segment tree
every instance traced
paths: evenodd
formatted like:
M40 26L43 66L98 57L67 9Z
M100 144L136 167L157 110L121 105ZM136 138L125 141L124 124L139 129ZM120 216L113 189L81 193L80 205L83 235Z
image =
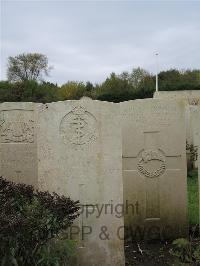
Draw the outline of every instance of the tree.
M140 98L147 98L152 97L155 90L155 82L154 77L150 73L143 69L138 67L139 68L133 68L131 72L123 72L117 76L115 73L111 73L110 77L107 78L102 84L95 87L96 90L95 95L96 96L92 98L97 98L98 100L102 100L115 102L119 102L137 99Z
M48 60L47 56L42 54L36 53L26 53L28 54L23 53L13 57L11 55L8 59L8 61L7 76L9 81L13 81L14 82L18 81L37 80L41 80L43 75L48 75L51 69L52 68L48 66Z
M133 68L131 72L132 73L126 72L122 72L119 76L121 79L126 80L128 81L130 85L131 85L136 89L140 86L141 82L143 82L145 78L150 76L150 73L146 71L146 70L139 67L137 68Z
M61 100L77 100L84 96L85 96L86 88L83 82L69 81L66 84L62 85L59 91L59 95Z
M40 102L45 103L59 100L59 95L58 95L60 88L55 84L47 82L42 82L38 83L37 81L31 80L27 80L29 81L17 82L11 83L7 81L0 81L0 102L32 102Z
M159 75L159 90L169 91L178 90L199 90L200 88L200 72L197 68L197 70L184 70L180 71L176 69L171 69L169 70L160 72Z
M116 102L126 101L127 100L132 99L134 98L133 91L132 87L126 79L123 79L118 76L114 73L111 73L110 77L106 79L106 81L101 84L102 85L96 86L96 99L105 101Z
M135 92L135 99L141 99L148 98L152 98L155 91L155 77L151 75L145 77L144 78L140 83L138 87Z

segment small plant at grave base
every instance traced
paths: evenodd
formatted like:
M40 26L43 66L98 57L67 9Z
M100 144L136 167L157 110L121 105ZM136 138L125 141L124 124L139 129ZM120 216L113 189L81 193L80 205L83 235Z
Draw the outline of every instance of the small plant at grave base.
M190 158L192 162L193 162L197 161L198 157L198 147L192 144L189 144L186 140L186 149L190 154Z
M193 256L195 261L200 263L200 244L195 250L193 253Z
M188 263L192 262L192 251L191 244L189 240L182 238L181 238L174 240L172 243L173 247L171 251L170 249L170 253L179 259L181 262Z
M16 184L0 177L0 252L0 264L3 266L19 265L20 266L30 266L39 265L43 266L64 265L64 261L69 259L72 248L70 250L70 240L58 238L72 223L74 219L78 217L79 203L78 201L73 201L69 198L54 193L35 191L33 187L25 184ZM45 262L45 254L47 254L47 250L56 255L55 257L49 255L48 263ZM63 254L66 252L65 257Z
M51 240L45 245L41 248L40 252L38 255L37 265L40 266L60 266L58 265L66 266L73 265L72 259L73 260L75 254L76 242L62 237L58 237Z
M190 240L182 238L178 239L177 239L172 242L173 247L170 251L170 253L178 259L178 262L183 263L195 263L195 265L199 265L200 261L200 244L198 243L193 242L192 237Z

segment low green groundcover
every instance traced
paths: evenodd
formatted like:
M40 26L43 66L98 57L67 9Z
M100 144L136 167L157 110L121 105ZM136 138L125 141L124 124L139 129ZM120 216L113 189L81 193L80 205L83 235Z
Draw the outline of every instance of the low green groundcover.
M193 170L188 173L188 212L189 222L190 226L193 226L199 224L199 204L198 185L198 172L197 170Z

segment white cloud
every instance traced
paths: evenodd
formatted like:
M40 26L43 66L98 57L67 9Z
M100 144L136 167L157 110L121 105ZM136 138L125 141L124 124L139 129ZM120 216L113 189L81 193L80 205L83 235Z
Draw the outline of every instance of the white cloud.
M200 7L200 3L156 3L120 2L100 3L82 2L84 3L60 2L29 2L5 2L3 6L2 27L2 58L1 62L2 78L6 78L6 63L7 57L24 52L41 52L48 56L50 64L54 66L51 75L50 80L61 84L69 80L78 80L98 82L103 80L112 72L119 72L139 66L145 68L151 72L155 72L155 52L159 51L159 60L160 70L162 70L174 67L181 68L200 68L200 56L199 52L200 40L200 28L198 7Z

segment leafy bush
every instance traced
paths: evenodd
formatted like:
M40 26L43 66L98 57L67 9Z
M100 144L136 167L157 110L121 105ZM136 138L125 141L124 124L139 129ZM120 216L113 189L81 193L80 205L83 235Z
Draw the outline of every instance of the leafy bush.
M54 102L60 100L77 100L84 96L103 101L120 102L137 99L152 98L155 91L155 75L154 75L143 69L139 68L134 68L129 72L123 72L120 74L112 73L100 84L93 84L90 82L72 81L68 81L60 87L55 84L48 82L39 82L35 80L27 80L15 82L0 81L0 102L20 102L24 101L39 102ZM158 76L159 91L188 90L200 90L200 70L185 70L181 71L176 69L172 69L165 71L161 71Z
M172 244L173 246L170 252L173 255L177 258L179 262L184 263L195 263L193 264L188 264L191 265L199 265L200 261L200 246L199 241L197 242L192 240L194 239L190 238L190 240L184 238L180 238L175 240L174 240Z
M1 81L0 84L0 102L41 102L45 103L47 102L58 101L59 97L58 96L59 87L56 85L52 83L46 82L39 83L36 81L31 80L29 81L11 83L6 81Z
M45 248L45 245L48 245L50 240L55 238L60 233L66 230L72 223L74 219L78 217L79 203L78 201L74 202L69 198L59 195L55 193L51 194L48 192L34 191L34 187L23 184L15 184L0 177L0 237L1 241L0 246L0 261L1 265L18 265L22 266L24 265L28 266L39 265L37 262L41 260L42 252Z
M173 249L171 250L171 254L180 259L181 262L185 262L187 263L192 261L192 253L191 244L189 240L183 238L179 238L179 239L174 240L172 244L173 244Z
M61 238L59 237L60 238L55 238L51 240L45 245L42 247L38 255L38 259L37 262L38 266L61 266L59 265L65 266L74 265L73 261L75 253L76 242L62 237Z
M96 87L96 92L95 98L99 100L106 101L115 102L119 102L131 99L134 99L134 93L131 84L129 84L128 80L120 78L114 73L112 73L109 78L107 78L105 82L104 82L99 86Z

